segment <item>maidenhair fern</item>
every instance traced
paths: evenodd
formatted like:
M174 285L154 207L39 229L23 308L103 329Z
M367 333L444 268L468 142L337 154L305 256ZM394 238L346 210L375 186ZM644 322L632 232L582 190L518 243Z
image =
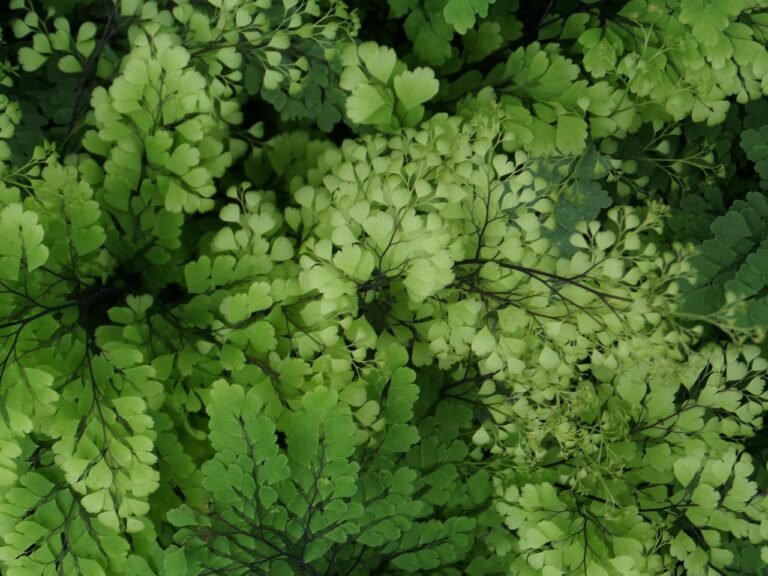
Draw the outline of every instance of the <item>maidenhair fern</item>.
M361 434L348 405L322 385L302 397L302 407L284 418L285 447L281 449L273 419L263 414L257 388L246 392L241 386L213 383L210 438L217 454L203 465L204 485L212 500L204 511L185 505L169 513L169 520L180 529L176 536L179 547L170 548L164 568L169 573L228 574L321 574L329 571L377 575L397 568L409 572L437 569L463 560L472 546L476 519L454 513L443 519L432 519L428 496L416 497L422 482L416 469L408 466L401 455L420 439L411 422L413 403L418 395L411 370L399 366L392 371L387 401L382 414L388 424L372 435ZM472 479L481 504L487 505L491 487L488 475ZM450 463L435 467L431 475L449 474Z
M713 313L726 305L730 308L738 300L739 308L731 312L731 321L739 328L763 327L768 317L768 302L765 298L768 278L764 274L765 266L768 262L768 199L762 191L752 190L742 199L734 201L727 212L713 221L711 225L711 238L704 241L695 262L700 275L698 283L686 297L686 311L698 314ZM755 169L759 177L763 179L761 163L764 159L760 149L768 146L762 136L764 130L747 129L742 134L741 145L749 159L755 163Z
M768 323L768 229L766 108L768 14L760 2L578 1L537 5L496 0L393 0L378 3L332 0L12 0L0 30L0 569L7 576L396 575L759 575L768 563L765 350L758 345Z

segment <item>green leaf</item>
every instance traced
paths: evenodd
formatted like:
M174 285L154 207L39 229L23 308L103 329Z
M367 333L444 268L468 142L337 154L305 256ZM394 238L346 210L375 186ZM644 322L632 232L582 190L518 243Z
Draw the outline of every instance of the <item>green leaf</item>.
M167 72L179 71L185 68L189 62L190 56L187 50L182 46L172 46L160 52L158 59L163 69Z
M433 66L443 65L451 56L452 52L451 41L455 31L445 20L442 13L429 12L425 14L420 8L411 12L407 18L404 25L406 33L413 42L415 54L424 61Z
M294 250L292 242L288 238L280 236L274 240L270 253L270 258L276 262L282 262L287 261L294 257ZM357 267L359 268L365 269L367 260L364 258L362 263ZM360 273L364 275L364 271Z
M81 501L83 508L92 514L96 514L102 511L109 501L109 494L106 490L102 489L93 492L83 497Z
M395 452L407 452L412 446L418 442L419 436L418 430L413 426L402 424L393 424L388 429L387 434L383 443L380 449Z
M129 59L123 71L123 75L128 83L138 86L143 86L149 83L149 77L145 61L138 58Z
M12 28L15 38L22 38L32 33L32 28L26 24L23 20L17 19L12 22Z
M464 42L465 48L468 53L467 59L467 63L471 63L483 60L485 58L502 47L504 43L504 37L502 33L501 24L498 22L493 22L485 21L480 24L476 31L469 31L464 38Z
M259 354L265 354L274 349L277 343L275 339L275 329L269 322L258 321L248 325L246 331L252 348Z
M712 509L716 508L720 499L718 492L711 486L704 484L699 484L694 490L691 496L691 502L703 508Z
M388 245L394 229L394 223L392 218L388 213L382 212L376 212L366 218L363 224L363 228L365 232L374 242L377 248L381 250L385 249Z
M583 33L590 18L590 14L583 12L572 14L565 20L561 34L561 38L568 40L576 39Z
M399 100L404 106L406 110L410 110L428 101L437 94L439 87L439 82L435 79L434 72L428 68L417 68L412 71L406 71L395 77L394 82L395 92Z
M687 487L693 479L699 470L700 464L699 458L692 456L686 456L675 461L673 468L675 476L682 486Z
M192 147L188 144L184 143L175 148L165 164L165 168L177 175L182 176L186 175L190 169L198 164L200 159L200 155L198 149Z
M744 218L738 211L730 211L725 215L715 220L711 226L711 230L721 245L729 248L734 246L742 240L751 235L751 231Z
M388 1L392 15L396 17L401 17L403 16L415 8L418 4L418 0L388 0Z
M270 285L265 282L256 282L250 286L247 298L248 298L248 309L251 313L269 308L272 304L272 298L270 297L271 289Z
M66 55L61 58L58 63L59 69L63 72L73 74L77 73L82 72L82 67L79 61L72 55Z
M323 539L315 539L307 548L304 553L304 562L310 563L323 557L333 545L334 543L331 541Z
M236 204L229 204L224 206L220 212L220 217L224 222L235 223L240 223L240 207Z
M223 300L220 306L220 311L229 324L238 324L250 316L249 308L249 295L245 294L237 294L228 296Z
M536 528L529 528L524 533L520 544L522 549L538 549L549 543L552 540Z
M541 367L548 370L552 370L556 368L561 362L560 358L556 351L548 346L544 346L541 351L538 360Z
M373 42L365 42L358 46L358 54L361 59L372 76L384 85L388 84L393 71L397 62L397 57L395 51L390 48L379 46Z
M556 137L556 143L559 150L564 154L576 155L581 153L586 149L587 126L583 119L572 115L562 115L557 118Z
M355 88L347 99L346 104L347 115L351 121L360 124L381 124L386 125L391 121L392 117L393 104L390 98L385 97L380 89L374 87L368 84L362 84Z
M39 53L36 51L28 47L21 47L18 52L18 59L24 71L29 72L33 72L41 67L46 62L48 57Z
M475 24L477 15L484 18L488 15L488 10L489 0L448 0L443 11L444 18L447 23L452 25L459 34L465 34L469 28L472 28Z
M278 72L271 69L267 69L264 73L263 80L263 84L265 89L270 90L277 90L283 80L283 76Z
M481 330L476 333L472 341L471 349L479 357L483 357L493 352L496 347L496 340L488 327L484 326Z
M159 166L163 166L168 162L169 156L168 150L170 150L173 144L173 137L168 131L162 130L158 130L154 134L146 136L144 140L145 152L148 161L152 164Z
M96 25L92 22L87 21L80 25L78 31L76 40L78 43L87 41L94 38L96 34L97 30Z
M168 574L174 574L183 575L187 574L187 563L184 549L178 547L172 546L165 552L163 565L164 571Z
M195 262L191 262L185 265L184 270L185 282L190 293L197 294L206 292L210 288L211 265L210 259L206 256L202 256Z
M688 92L683 91L670 96L666 103L665 108L676 121L680 121L689 115L694 107L695 101L694 95Z

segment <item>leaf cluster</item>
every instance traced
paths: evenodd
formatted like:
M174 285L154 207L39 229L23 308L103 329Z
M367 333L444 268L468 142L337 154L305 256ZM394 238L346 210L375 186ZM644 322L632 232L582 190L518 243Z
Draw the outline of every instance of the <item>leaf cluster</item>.
M768 115L761 97L768 92L768 14L759 1L572 0L535 6L497 0L393 0L377 3L331 0L12 0L0 50L0 568L8 576L81 574L127 576L414 574L555 576L569 574L642 576L760 574L768 561L765 357L768 201Z

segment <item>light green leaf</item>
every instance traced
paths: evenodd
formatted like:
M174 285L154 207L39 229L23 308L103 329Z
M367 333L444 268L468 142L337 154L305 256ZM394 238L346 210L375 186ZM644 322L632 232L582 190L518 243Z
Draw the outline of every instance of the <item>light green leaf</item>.
M673 468L675 476L682 486L687 487L695 476L699 469L700 465L700 459L694 456L686 456L675 461Z
M380 46L373 42L366 42L358 46L358 54L361 59L372 76L378 80L383 84L388 84L393 71L397 62L397 57L395 51L388 47Z
M186 67L190 58L188 51L182 46L177 45L168 48L161 51L158 56L159 61L163 69L167 72L179 71Z
M549 370L555 369L560 363L560 358L557 352L548 346L544 346L541 351L539 358L539 363L542 368Z
M166 168L175 174L181 176L185 175L192 167L197 165L200 159L200 155L198 149L192 147L188 144L184 143L175 148L165 165Z
M270 90L276 90L280 85L284 77L278 72L271 69L269 69L264 72L263 83L265 89Z
M240 220L240 207L236 204L228 204L222 208L220 213L220 217L223 221L231 223L238 223Z
M586 122L581 118L571 115L562 115L558 117L556 131L556 143L559 150L564 154L570 154L574 155L582 153L586 149L587 127Z
M267 309L272 305L271 288L269 284L265 282L256 282L251 284L247 297L248 309L250 313Z
M47 61L47 57L28 47L21 47L18 52L18 59L24 71L28 72L32 72L40 68Z
M90 471L87 478L86 483L90 486L97 489L108 488L113 484L113 475L111 470L104 460L100 459L97 463Z
M388 124L391 120L392 116L393 104L390 97L385 97L380 89L374 87L369 84L361 84L352 91L346 102L346 106L347 114L350 120L358 124Z
M392 216L384 212L376 212L365 219L363 226L365 233L373 240L376 247L380 250L385 249L389 244L394 226L394 222Z
M133 58L128 61L123 72L124 78L131 84L139 86L144 86L149 82L149 78L147 68L145 61L138 58Z
M523 532L520 544L521 548L528 549L535 549L540 548L551 541L547 536L537 529L531 527Z
M220 307L220 311L229 324L236 324L246 319L249 315L249 296L245 294L228 295L221 303Z
M145 152L148 161L152 164L159 166L164 166L168 160L169 156L168 152L171 148L173 144L173 137L167 130L158 130L153 134L146 136L144 140Z
M270 253L270 258L276 262L283 262L291 259L294 255L294 250L293 245L289 239L283 236L280 236L274 240Z
M691 496L691 501L695 504L704 508L712 509L716 508L720 499L719 493L711 486L705 484L701 484L696 487Z
M23 20L17 19L12 22L12 29L15 37L20 39L26 36L32 32L32 28L26 24Z
M75 56L71 55L66 55L59 60L58 65L59 69L63 72L72 74L82 72L82 67L80 63Z
M95 560L85 557L78 558L78 571L83 576L106 576L105 572L101 565Z
M496 348L496 341L493 335L487 326L483 326L480 331L477 332L472 340L471 349L479 357L484 357L491 353Z
M104 488L91 493L82 498L81 502L83 507L92 514L96 514L102 511L105 505L110 502L109 493Z
M394 79L394 86L397 97L407 110L413 109L417 106L422 104L436 95L439 88L439 81L435 78L434 73L431 69L419 67L412 71L403 72Z
M226 370L233 371L241 370L245 364L245 356L242 351L238 348L229 344L225 344L220 351L220 359L222 367Z
M77 41L78 43L93 39L95 37L97 30L97 26L92 22L88 21L81 24L77 34Z

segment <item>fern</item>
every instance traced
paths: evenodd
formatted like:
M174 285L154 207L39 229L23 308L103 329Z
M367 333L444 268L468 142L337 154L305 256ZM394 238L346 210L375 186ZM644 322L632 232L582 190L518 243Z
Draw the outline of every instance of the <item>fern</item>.
M475 519L453 513L443 520L433 519L430 492L417 497L422 480L418 470L405 465L400 453L420 450L410 447L420 439L411 421L413 404L419 394L411 371L399 366L392 371L387 401L382 407L384 429L367 439L358 429L348 406L340 402L337 394L321 386L304 395L301 408L287 416L280 426L285 445L281 447L272 418L265 416L255 388L247 392L241 386L213 383L210 439L218 453L203 466L204 486L211 499L206 509L197 510L185 505L169 513L169 520L180 528L175 538L178 543L166 557L165 570L169 573L224 574L254 574L389 573L397 569L412 573L433 573L442 566L453 565L465 558L472 545ZM431 489L454 479L449 464L431 467ZM491 488L487 474L472 479L475 494L487 507Z
M738 302L738 308L732 312L735 326L742 329L764 325L768 315L768 302L766 298L766 287L768 280L763 273L768 260L768 239L766 235L768 224L768 198L761 192L754 191L748 193L743 200L734 201L727 212L713 221L711 225L712 237L701 244L699 256L694 260L700 275L699 282L686 297L686 311L695 314L710 314L729 304ZM747 129L742 134L741 145L749 159L755 162L755 168L759 176L763 157L760 147L766 147L761 130Z
M768 559L765 352L747 341L765 330L768 269L765 105L755 101L766 91L766 12L757 1L666 3L650 0L551 3L538 6L478 0L399 0L366 4L336 0L11 0L0 47L0 571L11 576L75 574L129 576L225 574L404 574L553 576L559 574L761 574Z

